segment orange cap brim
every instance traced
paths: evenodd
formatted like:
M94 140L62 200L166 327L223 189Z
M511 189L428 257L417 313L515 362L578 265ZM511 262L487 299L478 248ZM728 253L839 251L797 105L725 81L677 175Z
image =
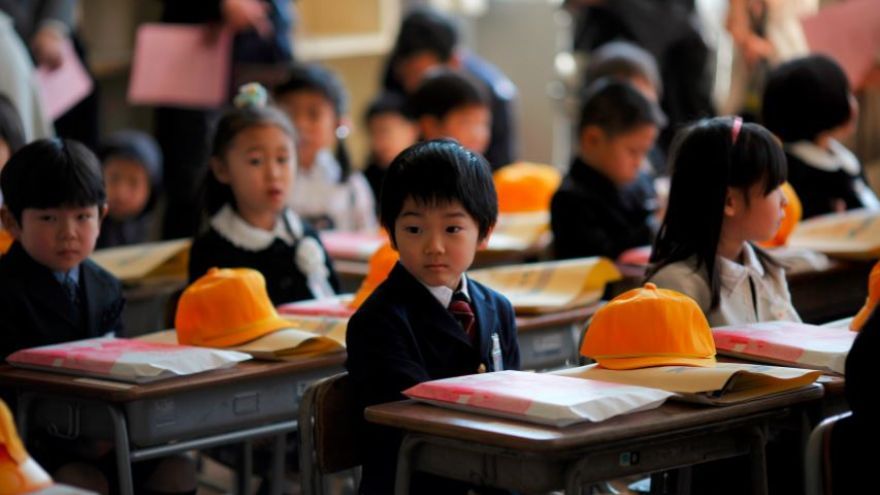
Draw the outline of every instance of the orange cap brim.
M194 339L190 342L179 342L183 344L210 347L232 347L244 344L273 332L283 329L292 327L290 322L276 315L251 325L236 332L212 338L198 339Z
M876 303L872 305L870 302L866 302L855 316L852 321L850 325L850 329L854 331L860 331L863 327L867 320L871 315L876 307Z
M619 358L597 358L598 364L605 368L615 370L624 370L663 366L680 366L713 367L716 365L716 360L714 356L700 358L694 357L658 356L650 356Z

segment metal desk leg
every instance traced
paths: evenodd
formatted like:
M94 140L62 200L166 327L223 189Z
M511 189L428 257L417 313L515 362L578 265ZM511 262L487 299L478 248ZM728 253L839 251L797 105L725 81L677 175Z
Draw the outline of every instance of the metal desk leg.
M113 423L115 442L115 451L119 484L119 490L122 495L133 495L133 486L131 466L129 438L128 436L126 420L122 412L115 407L109 404L105 404Z
M28 416L28 411L33 400L33 396L25 393L23 394L18 394L17 405L17 416L16 420L18 432L23 445L27 445L28 424L27 420Z
M749 455L750 463L750 470L752 486L752 493L756 495L768 495L768 490L766 460L766 450L767 434L763 426L754 426L750 440L750 451Z
M421 442L419 438L406 435L402 442L399 450L395 486L395 495L408 495L411 483L413 459L416 449L420 446Z
M282 433L274 437L273 455L272 462L270 493L272 495L282 495L285 478L284 471L286 444L286 434Z
M237 473L237 493L240 495L246 495L250 494L251 476L253 469L253 456L252 441L246 440L241 443L241 452L238 460Z

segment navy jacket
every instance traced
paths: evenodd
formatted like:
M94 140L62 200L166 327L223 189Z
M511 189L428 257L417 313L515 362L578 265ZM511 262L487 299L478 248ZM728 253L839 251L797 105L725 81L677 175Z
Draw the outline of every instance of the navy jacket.
M806 163L792 153L786 152L786 156L788 167L788 181L795 190L802 205L802 214L804 219L823 214L833 213L835 204L839 200L844 201L847 210L864 207L856 192L856 181L865 179L863 170L859 176L851 176L845 170L829 171L821 170Z
M10 354L21 349L102 336L110 332L121 331L121 318L124 302L119 281L110 274L88 259L80 263L79 288L85 311L84 321L77 321L74 315L74 308L63 287L54 277L51 271L31 258L16 241L7 254L0 258L0 343L0 358L4 359Z
M481 366L490 371L494 371L491 355L492 333L500 338L504 369L519 369L520 361L513 308L503 296L468 278L468 289L475 314L480 340L479 350L472 345L459 324L428 290L401 265L397 264L386 281L377 288L350 320L347 332L347 368L357 393L359 407L405 399L401 391L424 381L477 373ZM363 423L360 443L364 460L361 494L392 494L401 435L392 429ZM468 488L459 483L433 477L415 476L412 493L464 493Z

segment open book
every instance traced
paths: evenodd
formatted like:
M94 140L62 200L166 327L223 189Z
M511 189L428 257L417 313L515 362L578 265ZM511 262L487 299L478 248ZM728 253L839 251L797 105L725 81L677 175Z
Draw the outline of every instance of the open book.
M664 366L630 370L610 370L595 365L591 365L551 372L557 375L657 388L676 393L678 398L685 401L714 405L723 405L743 402L796 389L811 384L819 378L821 372L817 371L752 364L719 363L714 367Z
M606 258L593 257L569 260L504 266L469 271L467 276L496 290L509 299L518 314L528 314L554 312L593 303L601 299L607 283L621 279L620 271Z
M180 239L174 240L125 246L95 251L91 259L124 283L133 284L171 280L180 281L185 281L187 276L189 253L191 239Z
M549 243L550 219L549 211L541 212L519 213L503 213L499 214L495 227L489 239L486 250L491 251L523 251L531 248L542 247Z
M317 356L339 352L345 349L345 338L348 319L324 317L296 317L283 315L281 316L291 322L291 328L285 328L238 346L230 347L225 349L246 353L257 359L266 360L282 360ZM148 342L169 344L177 343L177 336L175 330L167 330L141 336L137 339Z
M847 328L822 326L783 321L767 322L733 326L715 327L712 331L718 353L747 360L827 371L843 374L847 355L857 334Z
M811 249L834 257L854 259L875 259L880 258L880 211L873 211L862 209L858 209L840 213L819 216L802 221L789 238L788 246Z
M597 422L622 414L651 409L659 406L672 394L661 390L635 386L626 386L591 380L580 380L548 374L541 374L516 371L502 371L423 382L404 391L408 397L439 406L557 426L564 426L585 421Z

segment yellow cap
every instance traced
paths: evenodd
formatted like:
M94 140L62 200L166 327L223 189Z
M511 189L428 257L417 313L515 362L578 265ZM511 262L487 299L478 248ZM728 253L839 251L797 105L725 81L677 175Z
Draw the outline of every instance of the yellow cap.
M0 254L4 254L8 251L12 244L14 240L13 236L6 230L0 227Z
M562 180L560 172L550 165L527 162L518 162L501 168L493 174L494 181L498 198L499 212L504 213L515 213L548 211L552 197Z
M872 269L869 276L868 287L868 296L864 305L855 316L850 324L850 328L854 331L860 331L872 313L880 299L880 262L877 262Z
M776 247L785 245L790 235L795 229L802 217L802 205L794 189L788 182L784 182L780 187L786 199L787 203L784 209L785 215L781 222L778 230L772 239L759 243L761 245L765 247Z
M25 449L18 435L12 415L4 401L0 400L0 495L13 494L21 494L37 490L52 485L52 480L42 467L33 460Z
M593 358L603 367L611 369L632 369L656 366L678 365L711 367L715 365L716 349L708 322L696 302L688 296L675 291L657 288L653 283L646 283L644 287L628 291L613 299L595 314L587 331L580 351L583 355Z
M360 307L369 296L388 276L399 259L399 254L388 241L380 247L370 258L368 265L368 272L353 299L348 306L355 309Z
M179 344L212 347L226 347L239 345L283 328L290 328L290 323L279 317L267 293L263 275L258 271L246 268L224 269L213 268L185 289L179 300L175 323Z

